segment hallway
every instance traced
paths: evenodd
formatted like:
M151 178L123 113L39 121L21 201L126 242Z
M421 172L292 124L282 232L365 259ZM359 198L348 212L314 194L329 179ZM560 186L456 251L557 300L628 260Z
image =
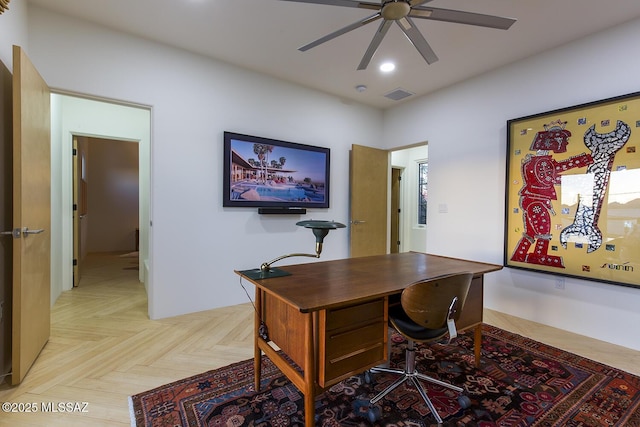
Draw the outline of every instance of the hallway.
M147 298L143 283L138 282L137 258L115 253L89 254L84 264L82 278L79 287L63 293L52 309L51 338L21 385L11 388L4 382L0 387L0 402L40 402L88 402L85 413L3 413L0 417L0 426L130 426L127 397L131 395L178 379L253 357L253 312L250 304L246 304L153 321L147 317Z

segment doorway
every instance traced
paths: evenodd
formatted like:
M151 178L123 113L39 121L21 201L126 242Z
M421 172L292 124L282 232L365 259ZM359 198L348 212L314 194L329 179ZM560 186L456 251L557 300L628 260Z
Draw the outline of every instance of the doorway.
M74 172L74 206L73 210L74 234L74 269L73 278L74 286L81 286L84 262L90 253L94 258L108 255L128 258L139 266L139 153L138 142L79 136L75 136L73 156Z
M395 246L398 252L427 252L427 224L419 219L420 206L419 171L419 165L427 161L428 157L428 146L426 142L412 146L400 148L392 151L390 157L391 165L390 230L390 249L392 254ZM394 229L398 239L394 240ZM397 193L394 197L394 191Z
M150 164L151 108L147 106L132 105L110 101L91 99L76 95L51 93L52 115L52 182L57 184L52 186L52 201L55 207L52 211L52 246L61 249L52 253L52 265L51 296L53 304L63 291L70 290L73 286L73 249L74 245L73 214L73 157L68 154L73 152L73 137L83 137L91 139L116 141L137 148L138 156L138 214L137 227L127 224L130 229L132 246L135 244L134 236L137 228L139 238L139 280L144 283L148 296L148 314L152 318L153 296L153 284L149 273L152 260L149 251L151 238L150 215L150 184L151 168ZM122 180L118 178L117 183L122 185Z

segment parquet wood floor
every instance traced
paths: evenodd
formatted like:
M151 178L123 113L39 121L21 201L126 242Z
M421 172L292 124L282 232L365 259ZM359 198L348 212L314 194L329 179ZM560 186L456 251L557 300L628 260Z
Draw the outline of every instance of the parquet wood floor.
M0 402L22 403L38 409L35 413L0 413L0 426L130 426L128 396L192 375L253 357L253 307L249 303L153 321L147 317L147 299L143 284L138 282L135 258L113 254L93 254L88 257L79 287L63 293L53 308L51 338L23 383L16 387L0 384ZM486 322L640 375L640 353L555 329L486 309L485 316ZM88 402L76 408L87 412L42 412L64 402Z

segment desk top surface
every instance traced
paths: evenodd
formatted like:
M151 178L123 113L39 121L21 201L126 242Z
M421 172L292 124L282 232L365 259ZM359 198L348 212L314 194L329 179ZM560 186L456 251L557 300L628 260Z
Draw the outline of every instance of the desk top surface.
M468 271L478 275L502 269L501 265L491 264L414 252L351 258L286 266L281 267L291 275L264 279L251 279L245 276L239 271L235 272L258 287L304 312L315 311L348 304L401 292L407 285L422 280L448 274Z

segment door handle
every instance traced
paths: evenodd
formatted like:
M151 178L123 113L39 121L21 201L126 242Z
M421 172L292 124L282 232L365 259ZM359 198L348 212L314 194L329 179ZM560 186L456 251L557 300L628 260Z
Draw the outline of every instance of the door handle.
M20 238L21 236L21 232L20 228L16 228L10 231L6 231L0 232L0 235L10 235L14 237L15 238Z
M367 222L363 220L362 220L353 220L349 222L352 222L350 223L354 225L363 224Z
M24 238L28 237L29 234L39 234L45 231L46 230L42 229L29 230L28 227L24 227L22 234L26 237Z
M46 230L42 229L29 230L28 227L24 227L23 231L19 228L16 228L10 231L4 231L0 232L0 235L10 235L14 237L15 238L20 238L22 234L26 237L30 234L39 234L45 231Z

